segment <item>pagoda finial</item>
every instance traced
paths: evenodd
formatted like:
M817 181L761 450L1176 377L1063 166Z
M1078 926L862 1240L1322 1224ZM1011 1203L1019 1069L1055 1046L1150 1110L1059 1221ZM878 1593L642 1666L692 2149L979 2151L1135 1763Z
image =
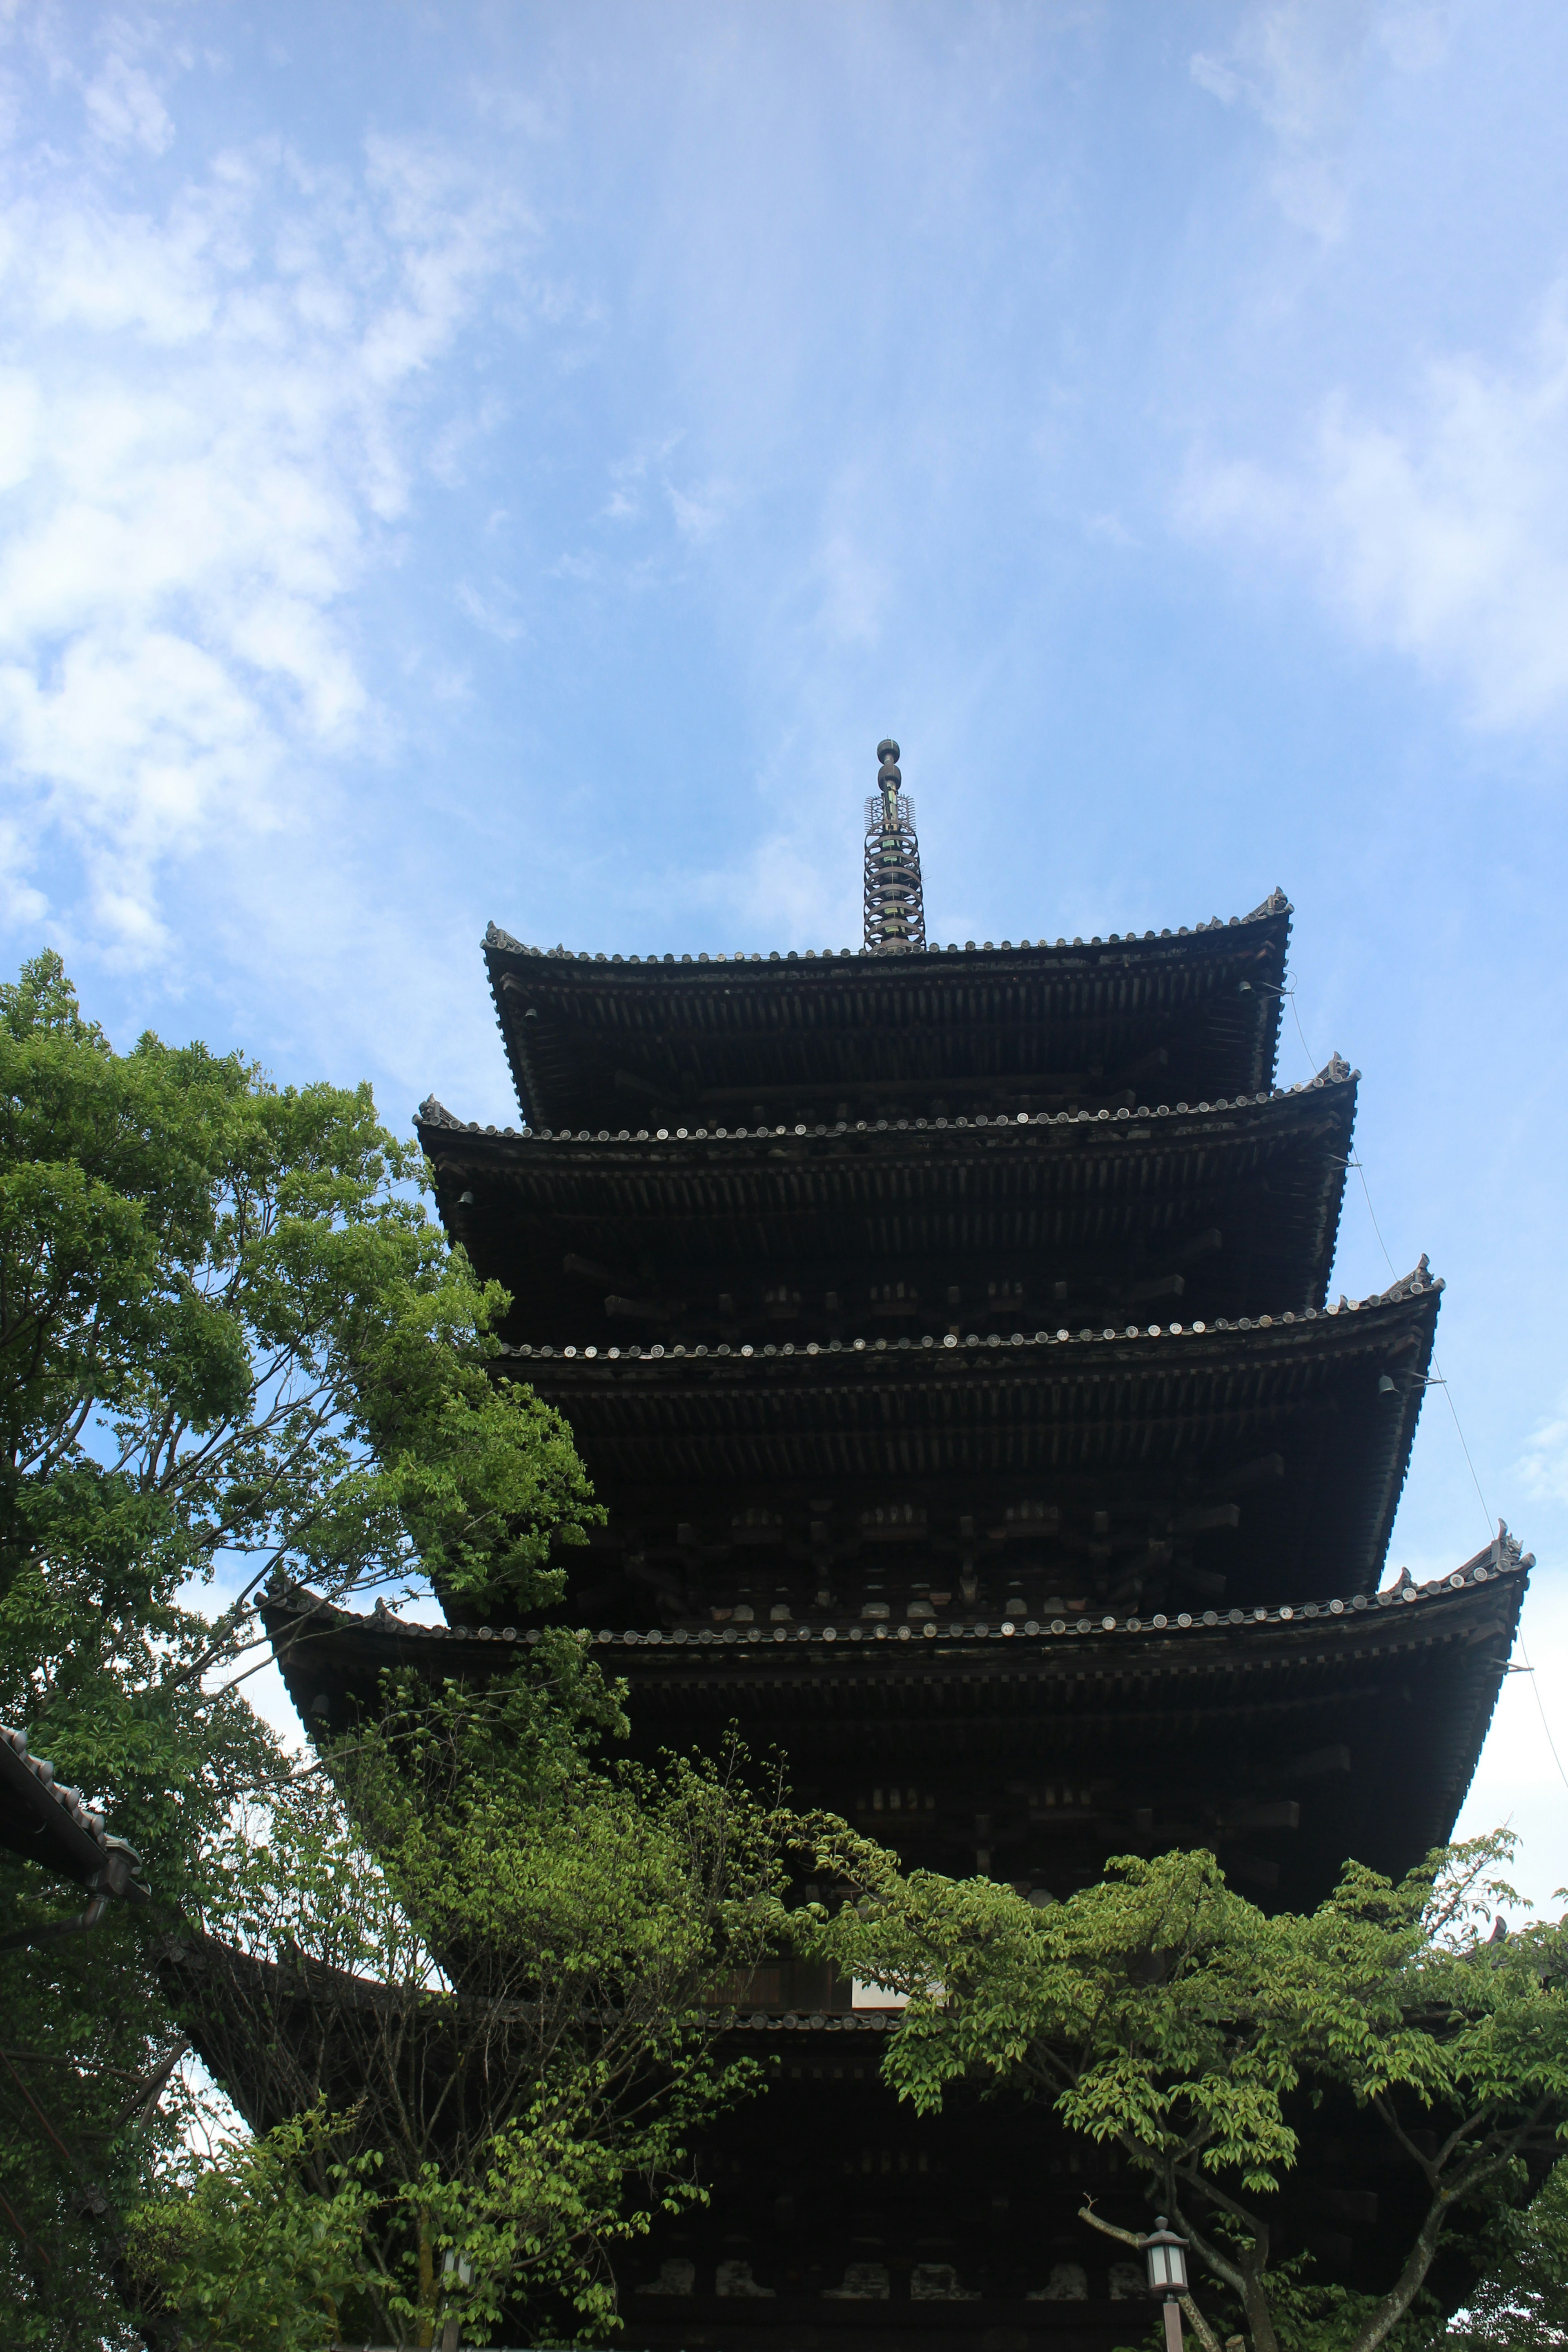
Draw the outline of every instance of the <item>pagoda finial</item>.
M926 945L921 864L912 799L902 793L899 743L888 737L879 744L878 792L866 802L864 905L865 945L868 951L898 952L923 949Z

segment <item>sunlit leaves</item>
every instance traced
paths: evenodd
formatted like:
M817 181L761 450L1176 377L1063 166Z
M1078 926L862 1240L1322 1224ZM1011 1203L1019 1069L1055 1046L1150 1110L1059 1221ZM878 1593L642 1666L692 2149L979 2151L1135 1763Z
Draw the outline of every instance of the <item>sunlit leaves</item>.
M577 1637L558 1633L491 1685L425 1693L411 1679L388 1688L384 1714L256 1820L236 1822L225 1842L198 1969L203 2030L256 2114L325 2115L330 2072L338 2112L312 2142L274 2135L275 2164L256 2173L247 2151L220 2159L196 2222L143 2225L147 2276L205 2344L205 2313L227 2310L256 2261L285 2279L296 2226L301 2311L318 2274L311 2198L334 2232L361 2188L352 2283L334 2290L343 2329L425 2342L454 2314L471 2341L526 2310L531 2328L603 2331L615 2307L606 2248L700 2192L689 2155L692 2131L758 2079L753 2064L721 2061L703 1990L719 1974L748 1971L781 1921L783 1826L729 1760L716 1767L672 1760L656 1774L603 1761L598 1742L619 1711ZM268 2208L244 2228L241 2192L253 2178L267 2182ZM285 2345L317 2341L312 2312Z
M26 1726L35 1752L111 1811L112 1826L139 1848L161 1913L199 1912L222 1882L219 1832L238 1805L277 1801L285 1768L275 1743L226 1677L256 1639L252 1591L272 1577L301 1578L334 1596L422 1581L521 1611L560 1590L553 1546L578 1539L596 1511L564 1425L525 1389L492 1379L504 1293L479 1283L424 1209L419 1155L382 1129L368 1088L277 1088L241 1057L144 1037L121 1054L82 1013L58 956L43 954L0 992L0 1719ZM142 2193L169 2134L164 2122L121 2116L122 2084L151 2062L169 2022L152 1968L116 1920L112 1933L59 1958L57 1997L40 2001L41 1961L0 1968L5 2042L47 2074L66 2144L91 2133L94 2173L118 2197ZM0 2177L29 2234L89 2285L101 2248L81 2224L79 2172L0 2084ZM57 1915L72 1895L31 1864L0 1856L6 1925ZM67 2342L31 2274L16 2289L39 2342ZM240 1594L214 1622L192 1601L217 1578ZM0 2275L21 2281L16 2237L0 2231Z
M899 1868L877 1847L824 1822L816 1827L815 1860L859 1898L800 1933L846 1969L908 1991L910 2003L885 2069L900 2095L929 2110L960 2080L1032 2081L1070 2127L1119 2147L1189 2231L1207 2266L1242 2300L1252 2341L1268 2347L1307 2288L1270 2271L1271 2196L1300 2159L1300 2118L1324 2091L1351 2098L1417 2176L1425 2221L1384 2297L1334 2302L1333 2343L1359 2352L1385 2340L1414 2305L1441 2234L1458 2215L1481 2226L1527 2196L1531 2170L1556 2150L1568 2120L1568 1924L1536 1923L1496 1940L1484 1932L1510 1890L1496 1874L1511 1847L1504 1836L1454 1849L1396 1885L1351 1863L1331 1896L1310 1915L1268 1915L1233 1892L1210 1853L1114 1860L1101 1881L1042 1911L987 1878L956 1882Z

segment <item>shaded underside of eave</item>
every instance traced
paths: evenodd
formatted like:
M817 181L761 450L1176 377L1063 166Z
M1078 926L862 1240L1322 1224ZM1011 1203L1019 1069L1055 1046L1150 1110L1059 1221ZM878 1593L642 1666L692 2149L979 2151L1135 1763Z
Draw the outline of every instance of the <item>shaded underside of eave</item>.
M103 1816L85 1804L79 1791L60 1785L48 1763L29 1755L25 1732L0 1725L0 1848L80 1885L108 1885L134 1901L147 1900L147 1888L134 1874L141 1864L131 1849L107 1831Z
M622 1068L675 1099L759 1086L824 1091L882 1082L931 1088L973 1078L1005 1083L1096 1066L1110 1071L1165 1045L1195 1013L1208 1014L1210 1035L1196 1045L1194 1066L1213 1069L1212 1092L1255 1091L1273 1080L1289 916L1287 908L1183 938L1111 942L1099 946L748 962L631 965L543 955L487 942L485 962L521 1108L537 1124L555 1124L618 1099L615 1072ZM1226 1001L1219 991L1247 977L1253 992Z
M47 1871L82 1885L103 1867L108 1858L103 1848L65 1815L63 1809L24 1790L0 1787L0 1848Z
M1361 1608L1165 1630L1021 1633L982 1640L825 1641L820 1632L736 1640L599 1635L593 1653L612 1675L625 1675L641 1748L712 1744L737 1722L744 1736L836 1771L879 1759L898 1775L934 1732L943 1737L940 1770L1061 1750L1087 1771L1112 1758L1157 1781L1215 1774L1216 1759L1233 1759L1242 1796L1260 1761L1286 1759L1324 1738L1352 1738L1363 1798L1399 1811L1401 1868L1450 1834L1487 1732L1522 1602L1527 1573L1471 1568L1458 1583ZM409 1629L274 1601L265 1612L276 1655L303 1719L324 1691L335 1707L377 1708L382 1675L392 1669L482 1681L518 1664L526 1642ZM1348 1838L1346 1799L1336 1797L1334 1816ZM840 1810L850 1804L847 1790L827 1793Z
M1376 1583L1405 1475L1433 1343L1439 1285L1398 1299L1265 1328L1152 1338L721 1358L671 1355L587 1360L521 1349L502 1361L566 1417L603 1499L613 1504L634 1492L794 1487L882 1481L889 1486L975 1477L1050 1484L1066 1477L1144 1483L1181 1459L1233 1462L1295 1444L1312 1484L1297 1499L1314 1514L1313 1547L1335 1564L1335 1588L1348 1593Z
M737 1719L758 1739L816 1748L848 1720L859 1725L863 1758L889 1757L900 1741L939 1732L971 1748L978 1728L984 1754L1016 1754L1020 1742L1080 1759L1163 1757L1169 1776L1179 1780L1205 1747L1285 1756L1322 1738L1324 1717L1381 1722L1410 1677L1426 1677L1417 1734L1385 1755L1380 1769L1391 1776L1408 1763L1404 1802L1419 1822L1410 1859L1448 1838L1467 1792L1494 1711L1527 1581L1521 1573L1479 1592L1339 1620L1342 1640L1251 1641L1252 1627L1204 1633L1131 1660L1109 1657L1094 1636L1057 1636L1046 1657L1026 1655L1019 1640L970 1655L942 1641L886 1667L868 1654L849 1666L789 1664L751 1666L732 1654L706 1668L660 1649L609 1650L649 1748L668 1739L678 1724L688 1738L715 1740ZM1391 1800L1392 1781L1376 1783L1381 1802Z
M367 2094L396 2097L413 2085L388 2084L388 2067L407 2066L415 2076L437 2051L453 2065L477 2032L496 2029L496 2005L470 1996L377 1982L297 1953L285 1964L258 1957L211 1937L186 1931L166 1939L158 1954L159 1975L169 2004L205 2063L255 2129L265 2130L300 2113L321 2093L329 2109L348 2116L351 2137L362 2121L352 2114ZM363 2119L365 2137L374 2145L374 2112ZM375 2052L367 2082L366 2049Z
M422 1122L419 1140L437 1171L442 1219L484 1273L503 1280L515 1297L511 1337L528 1338L531 1305L588 1299L561 1271L567 1247L595 1262L626 1265L647 1250L666 1267L762 1268L776 1274L838 1261L875 1273L880 1263L979 1257L1064 1265L1133 1248L1154 1256L1213 1225L1226 1235L1230 1258L1246 1261L1255 1311L1322 1305L1331 1265L1355 1113L1356 1082L1351 1078L1229 1108L1158 1119L798 1137L542 1140Z

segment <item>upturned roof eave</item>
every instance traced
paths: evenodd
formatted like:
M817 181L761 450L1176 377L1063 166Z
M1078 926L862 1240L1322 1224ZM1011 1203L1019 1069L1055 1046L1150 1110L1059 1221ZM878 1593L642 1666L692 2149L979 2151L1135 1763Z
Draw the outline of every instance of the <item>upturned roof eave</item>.
M551 1382L604 1390L633 1376L668 1383L695 1376L726 1384L782 1381L802 1385L880 1374L901 1381L980 1367L1016 1370L1038 1358L1071 1361L1086 1379L1123 1362L1158 1366L1215 1360L1229 1354L1241 1363L1285 1352L1408 1353L1410 1340L1429 1349L1445 1280L1428 1275L1423 1265L1384 1293L1320 1309L1245 1318L1017 1331L1005 1338L976 1333L903 1341L859 1338L842 1342L727 1346L520 1344L501 1347L499 1359L533 1379L526 1366L548 1367Z
M963 958L971 968L1000 967L1025 958L1037 964L1047 959L1069 965L1099 961L1132 950L1187 955L1235 932L1276 930L1287 935L1294 908L1283 893L1277 890L1246 915L1210 919L1192 926L1083 939L993 943L932 943L923 950L890 953L867 949L789 950L722 954L667 952L647 957L564 948L543 949L520 940L491 921L481 944L488 963L498 970L517 960L541 961L556 967L641 975L645 981L677 982L693 973L755 974L761 978L784 967L863 968L868 964L893 973L915 971L940 959Z
M915 1136L925 1138L924 1150L1003 1143L1037 1144L1043 1134L1084 1148L1141 1145L1152 1139L1147 1122L1162 1122L1155 1133L1163 1144L1188 1129L1198 1134L1216 1122L1242 1118L1280 1125L1325 1098L1343 1100L1352 1119L1361 1071L1336 1061L1308 1082L1196 1103L1156 1101L1112 1113L1100 1110L825 1121L702 1125L611 1129L516 1128L460 1118L432 1096L420 1104L414 1123L428 1157L467 1149L520 1169L552 1147L571 1152L576 1165L586 1152L595 1160L628 1158L639 1165L695 1166L721 1153L727 1162L764 1157L780 1143L825 1141L849 1150L882 1150L891 1158L910 1152Z
M1501 1529L1494 1542L1447 1576L1365 1595L1272 1608L997 1622L921 1630L844 1619L750 1628L584 1629L577 1637L617 1674L705 1681L792 1672L912 1681L922 1686L949 1663L969 1674L987 1668L1049 1679L1091 1673L1098 1682L1135 1684L1143 1694L1160 1678L1241 1670L1267 1674L1283 1658L1329 1660L1418 1639L1468 1639L1502 1601L1500 1642L1516 1627L1533 1559ZM280 1671L308 1728L313 1695L328 1659L371 1685L384 1673L409 1667L440 1675L486 1677L506 1671L543 1636L538 1625L466 1628L355 1613L296 1586L264 1601L262 1615ZM1487 1692L1485 1712L1465 1743L1473 1768L1507 1661L1480 1657L1473 1661Z
M1254 1086L1272 1084L1278 1053L1280 1005L1291 908L1278 891L1249 914L1164 932L993 947L937 947L893 955L871 950L776 951L748 956L666 955L656 960L530 947L491 923L482 942L491 995L523 1117L548 1124L556 1116L526 1040L527 1019L509 1001L516 990L602 997L606 990L631 990L631 1002L647 1002L650 992L672 1003L710 995L717 982L724 999L765 997L784 979L793 987L861 991L873 980L879 990L926 990L950 970L972 985L978 979L1060 971L1063 976L1185 965L1243 953L1274 952L1261 1010Z

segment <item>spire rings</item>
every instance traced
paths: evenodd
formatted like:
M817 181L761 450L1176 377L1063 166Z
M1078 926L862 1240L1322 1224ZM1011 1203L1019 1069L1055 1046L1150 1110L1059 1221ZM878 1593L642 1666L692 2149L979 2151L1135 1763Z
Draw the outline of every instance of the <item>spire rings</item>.
M867 799L865 811L864 929L866 950L875 952L922 951L926 946L922 880L913 800L903 793L898 741L889 737L879 744L878 792Z

